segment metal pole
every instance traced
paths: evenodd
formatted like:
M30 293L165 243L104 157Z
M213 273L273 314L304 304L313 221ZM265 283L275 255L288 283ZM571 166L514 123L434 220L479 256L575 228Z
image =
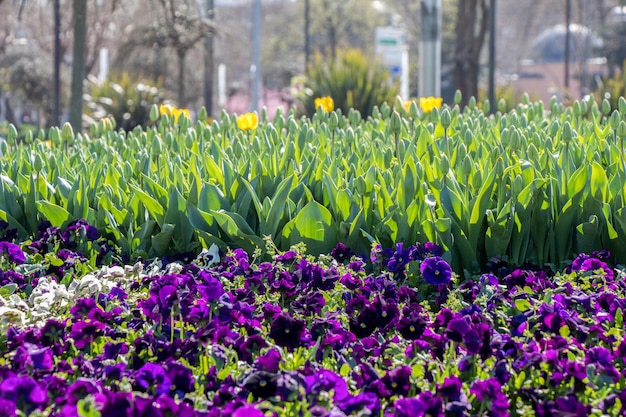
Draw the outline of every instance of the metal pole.
M209 32L205 38L204 43L204 105L208 116L212 118L213 110L213 90L214 68L214 43L213 38L214 29L213 25L214 19L214 0L206 0L206 16L210 24Z
M304 0L304 17L305 21L304 24L305 40L304 44L305 60L305 65L304 72L306 74L310 59L310 0Z
M60 76L61 54L60 29L61 25L60 0L54 0L53 4L54 34L53 78L53 102L52 125L55 126L60 126L60 121L61 108L60 99Z
M253 62L251 70L253 79L253 83L251 108L254 112L259 110L260 91L261 71L261 59L260 54L261 42L261 0L253 0L252 32L253 48Z
M441 7L441 0L421 0L421 34L419 48L419 67L418 94L422 96L433 96L437 97L441 96Z
M495 111L496 104L495 89L495 72L496 50L496 0L490 0L490 25L489 32L490 30L489 47L489 57L488 92L490 105L490 109L492 113Z
M566 90L569 88L570 68L570 40L571 34L570 30L571 12L571 0L566 0L566 24L565 40L564 61L565 59L564 68L564 86Z

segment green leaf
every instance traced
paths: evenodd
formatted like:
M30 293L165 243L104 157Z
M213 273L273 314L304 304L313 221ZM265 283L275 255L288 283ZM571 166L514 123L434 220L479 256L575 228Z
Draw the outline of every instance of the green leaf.
M236 213L223 210L216 211L211 209L210 213L217 222L221 231L228 237L230 241L247 251L251 254L257 247L264 248L265 246L263 239L257 235L254 231L248 224L243 217Z
M186 211L186 201L177 188L173 188L170 194L168 208L164 218L164 224L176 224L176 229L173 238L178 245L177 249L182 252L186 250L188 245L191 241L193 234L193 228L189 221Z
M295 179L294 175L290 175L290 176L282 180L278 186L271 200L271 205L264 222L261 226L261 232L263 236L267 235L277 237L280 231L278 229L281 221L285 214L285 206L292 188L292 185Z
M292 245L302 242L306 244L307 252L316 255L329 252L337 243L337 229L330 212L323 206L315 201L311 201L305 205L295 218L286 224L283 230L283 236Z
M165 211L162 205L154 198L133 184L129 184L129 186L146 208L155 221L156 220L159 225L163 225L163 219Z
M18 287L16 283L10 283L0 287L0 297L7 297L15 293Z
M521 312L524 312L532 308L532 306L528 299L519 299L515 300L515 308Z
M162 256L168 254L171 241L176 225L167 223L162 226L162 231L151 237L151 244L156 256Z
M70 213L62 207L44 200L40 200L36 202L38 212L42 214L54 227L61 227L69 220L74 220Z

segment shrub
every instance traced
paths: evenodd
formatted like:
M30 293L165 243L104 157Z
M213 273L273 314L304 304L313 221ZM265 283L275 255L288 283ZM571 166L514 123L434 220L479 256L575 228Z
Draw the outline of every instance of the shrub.
M88 91L85 101L86 108L84 116L89 125L107 117L114 117L117 127L131 132L137 126L145 127L150 123L149 114L153 104L161 104L164 100L164 94L159 84L153 85L132 78L126 73L117 78L109 79L101 83L90 77Z
M625 60L621 70L616 71L612 76L607 77L603 77L599 86L594 92L594 96L599 103L605 98L609 101L612 110L619 109L618 104L620 97L626 96L626 62Z
M343 114L347 114L351 108L359 111L365 117L371 115L373 108L385 102L391 104L399 92L398 83L390 80L390 75L382 65L367 58L361 51L353 49L338 52L335 58L329 59L318 52L309 68L301 95L298 97L306 114L311 115L315 112L314 99L320 97L329 96L333 98L336 108L341 109Z

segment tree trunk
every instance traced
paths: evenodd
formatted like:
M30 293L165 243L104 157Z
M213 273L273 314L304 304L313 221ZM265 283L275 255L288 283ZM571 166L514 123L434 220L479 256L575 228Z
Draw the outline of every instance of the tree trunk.
M83 84L85 76L86 42L86 23L87 5L86 0L73 0L73 26L74 42L73 53L72 70L71 93L69 121L73 128L74 132L80 132L82 128L82 108Z
M455 86L462 92L462 98L461 106L467 104L469 97L478 97L478 82L480 66L480 55L482 47L484 43L489 21L489 8L486 0L459 0L456 28L456 41L454 75Z
M178 61L178 104L177 102L179 108L183 108L185 105L185 87L184 83L185 63L186 50L180 49L177 51Z

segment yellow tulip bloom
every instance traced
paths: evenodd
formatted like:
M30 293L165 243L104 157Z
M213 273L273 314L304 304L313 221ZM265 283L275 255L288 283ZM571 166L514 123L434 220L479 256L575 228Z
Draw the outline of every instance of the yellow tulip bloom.
M167 104L161 104L159 107L159 111L161 116L166 115L170 116L173 120L176 124L181 114L183 114L188 118L190 118L190 114L188 109L179 109Z
M430 112L435 108L440 108L442 104L443 100L441 97L421 97L419 102L420 106L420 107L424 113L428 113Z
M326 112L332 112L334 109L334 100L329 96L324 96L326 97L317 98L314 100L314 104L316 109L322 106L322 110Z
M410 113L411 106L413 102L412 100L407 100L402 103L403 107L407 113Z
M256 113L252 112L246 113L241 115L237 117L237 125L240 130L248 131L256 128L258 124L258 118Z

